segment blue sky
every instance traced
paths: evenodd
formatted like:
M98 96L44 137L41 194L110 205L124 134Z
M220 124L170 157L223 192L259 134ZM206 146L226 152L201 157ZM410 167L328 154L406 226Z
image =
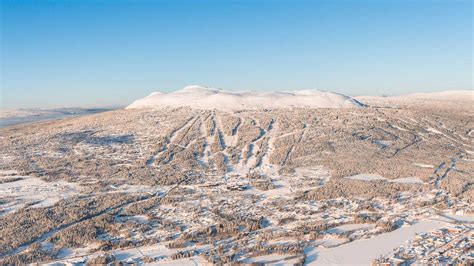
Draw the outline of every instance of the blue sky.
M141 1L105 0L99 1L1 0L1 79L0 108L80 106L93 106L127 104L156 90L172 91L190 84L198 84L234 90L284 90L317 88L353 95L376 94L399 94L420 91L433 91L457 89L473 89L472 1L345 0L311 1L270 0L208 1Z

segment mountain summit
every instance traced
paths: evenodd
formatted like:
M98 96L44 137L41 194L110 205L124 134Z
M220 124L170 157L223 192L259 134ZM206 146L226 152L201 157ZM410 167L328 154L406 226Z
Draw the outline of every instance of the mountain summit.
M364 107L365 105L358 101L348 96L336 93L316 90L304 90L288 92L241 92L229 91L196 85L184 87L180 90L168 93L155 92L144 98L137 100L127 107L127 109L146 108L177 107L182 107L186 106L198 109L217 109L235 111L251 109L265 109L295 107L328 108L341 108Z

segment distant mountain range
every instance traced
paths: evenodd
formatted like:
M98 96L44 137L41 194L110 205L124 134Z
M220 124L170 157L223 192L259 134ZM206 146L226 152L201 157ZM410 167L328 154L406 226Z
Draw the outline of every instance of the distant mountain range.
M4 126L27 123L48 120L52 120L64 118L69 117L79 116L93 114L113 110L112 108L66 108L44 109L28 109L6 110L0 110L0 127Z

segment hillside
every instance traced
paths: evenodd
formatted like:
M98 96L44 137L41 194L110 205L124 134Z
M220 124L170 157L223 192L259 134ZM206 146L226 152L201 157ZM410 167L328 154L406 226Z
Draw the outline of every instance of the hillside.
M423 93L416 93L394 96L389 96L385 97L379 96L362 96L355 98L369 105L376 106L380 106L392 108L410 108L410 106L417 106L418 108L429 109L434 107L434 110L438 109L447 109L451 110L456 109L460 111L469 110L473 111L474 101L474 91L464 90L455 90L451 91L447 91Z
M155 92L144 98L136 101L127 107L127 109L148 108L181 107L188 107L207 110L214 109L236 111L254 109L268 109L294 107L329 108L344 108L363 107L364 105L353 98L340 94L314 90L303 90L291 92L236 92L193 85L174 92L167 93Z
M0 235L7 237L0 239L0 264L21 264L33 262L102 263L113 260L181 264L276 262L287 264L302 262L320 264L337 261L342 264L354 261L367 265L372 260L402 245L417 233L452 226L453 219L473 217L452 215L472 212L474 160L472 108L452 101L421 101L392 97L375 97L381 104L363 108L351 98L335 94L318 92L278 93L234 93L194 86L169 94L156 93L124 109L61 120L10 126L0 128ZM333 108L296 107L229 111L265 103L269 108L298 100L318 99L317 105ZM176 105L175 109L166 107L164 103ZM182 107L188 104L197 108Z

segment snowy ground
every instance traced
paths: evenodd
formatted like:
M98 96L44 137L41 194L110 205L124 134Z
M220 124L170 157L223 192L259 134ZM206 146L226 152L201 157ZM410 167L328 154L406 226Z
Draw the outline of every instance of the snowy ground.
M184 259L170 260L166 258L176 252L162 245L158 244L151 246L147 246L118 250L114 250L112 253L116 259L128 263L138 263L143 264L142 259L146 257L156 258L157 260L151 263L147 263L147 265L198 265L202 263L201 259L198 257L193 257ZM85 264L88 257L95 257L100 256L103 252L90 254L87 250L80 250L63 251L61 255L65 258L45 264L51 266L56 266L68 264L80 265Z
M69 183L64 181L52 182L46 182L38 178L27 176L17 176L15 171L2 171L0 174L0 201L5 202L0 205L0 216L19 209L26 206L33 207L47 207L52 205L62 199L64 199L80 193L80 189L76 183ZM9 182L4 182L8 180L16 180Z
M457 103L454 107L436 102L436 106L401 104L392 106L379 99L383 105L375 101L365 108L294 108L232 111L207 108L133 108L42 123L0 128L0 190L0 264L55 263L90 262L104 258L125 262L178 265L247 263L258 262L273 264L370 264L371 260L390 253L420 232L455 223L469 226L472 222L472 179L474 167L472 110ZM188 88L194 94L230 96L220 90ZM334 100L354 104L349 98L323 94ZM298 97L317 96L314 92L300 93ZM186 91L164 97L181 97ZM147 97L154 101L163 94ZM285 94L277 97L295 97Z

